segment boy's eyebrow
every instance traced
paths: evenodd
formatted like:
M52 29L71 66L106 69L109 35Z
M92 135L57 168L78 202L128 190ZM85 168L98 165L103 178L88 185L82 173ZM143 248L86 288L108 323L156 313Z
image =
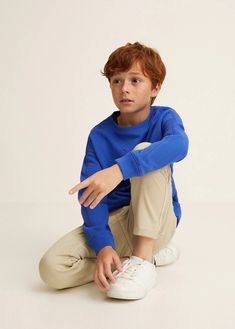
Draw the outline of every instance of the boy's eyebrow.
M140 72L136 72L132 71L128 73L132 74L141 75L143 74Z
M132 71L128 73L131 73L129 74L140 75L144 75L140 72L136 72ZM114 75L117 76L121 73L117 73L117 74Z

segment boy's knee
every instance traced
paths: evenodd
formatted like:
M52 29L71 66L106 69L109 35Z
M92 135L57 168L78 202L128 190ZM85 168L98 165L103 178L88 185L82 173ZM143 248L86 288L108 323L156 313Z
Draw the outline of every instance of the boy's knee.
M150 145L152 144L149 142L142 142L138 144L134 147L133 151L134 150L138 150L143 149L149 146Z
M170 165L167 165L157 170L159 172L163 172L166 177L167 177L168 181L170 180L171 173L171 169ZM151 145L153 143L147 142L142 142L138 144L134 147L133 151L134 150L138 150L143 149Z
M64 287L60 279L60 274L58 270L56 269L56 265L55 260L53 256L49 254L45 254L41 259L39 263L39 273L42 280L49 286L56 289L63 289Z

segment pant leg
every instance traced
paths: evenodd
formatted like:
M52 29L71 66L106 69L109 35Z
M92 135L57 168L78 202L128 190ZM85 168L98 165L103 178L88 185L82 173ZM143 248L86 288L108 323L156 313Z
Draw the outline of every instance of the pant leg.
M96 252L87 244L85 235L81 226L79 226L62 237L51 246L41 259L39 263L39 273L42 280L48 285L53 288L60 289L68 288L82 285L87 283L93 281L93 276L96 264ZM131 247L127 239L125 239L125 232L123 232L123 226L120 225L120 221L126 221L126 214L127 216L126 206L115 210L109 213L109 223L114 239L116 246L116 250L121 259L130 256L132 252Z
M135 235L150 237L155 239L153 252L156 253L161 249L165 247L171 239L176 231L177 219L174 212L172 200L171 169L169 164L158 170L152 171L143 176L130 178L131 186L131 201L128 216L128 222L127 233L133 250ZM149 146L152 143L144 142L137 145L134 149L142 149Z

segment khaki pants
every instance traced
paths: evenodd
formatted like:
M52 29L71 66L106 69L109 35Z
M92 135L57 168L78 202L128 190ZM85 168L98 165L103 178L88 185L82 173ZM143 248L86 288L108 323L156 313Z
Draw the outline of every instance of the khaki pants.
M154 254L166 246L173 236L176 230L177 220L173 209L172 198L171 169L169 165L158 170L152 171L143 176L134 177L130 179L131 187L131 204L114 210L109 213L109 225L113 235L116 246L116 251L122 261L133 253L135 243L134 239L136 235L144 236L154 238ZM61 238L51 246L41 259L39 265L39 272L42 280L48 285L56 289L60 289L79 286L87 283L93 281L93 276L96 264L96 253L89 246L86 241L86 238L81 225ZM150 142L144 142L137 145L134 149L142 149L149 146Z

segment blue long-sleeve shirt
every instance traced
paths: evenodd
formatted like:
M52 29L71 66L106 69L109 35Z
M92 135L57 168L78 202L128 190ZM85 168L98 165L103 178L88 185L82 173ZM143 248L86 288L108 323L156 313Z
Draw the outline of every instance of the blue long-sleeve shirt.
M110 211L129 204L131 199L129 178L136 176L142 176L151 171L170 165L171 169L172 195L172 199L174 211L177 218L177 227L181 217L181 207L179 202L176 188L173 177L173 163L181 160L187 155L188 151L189 141L184 128L182 120L177 112L173 109L169 107L151 105L148 117L140 123L130 127L123 127L119 126L116 119L121 111L116 111L91 129L87 140L86 149L81 171L80 181L82 181L96 172L114 165L115 163L119 165L124 178L122 182L101 200L95 208L91 209L81 204L81 211L84 222L82 226L88 243L93 250L98 254L99 250L106 246L111 246L116 250L114 239L108 223L109 215ZM152 144L142 150L133 150L135 146L142 142L149 142ZM86 188L78 191L78 198L79 200Z

